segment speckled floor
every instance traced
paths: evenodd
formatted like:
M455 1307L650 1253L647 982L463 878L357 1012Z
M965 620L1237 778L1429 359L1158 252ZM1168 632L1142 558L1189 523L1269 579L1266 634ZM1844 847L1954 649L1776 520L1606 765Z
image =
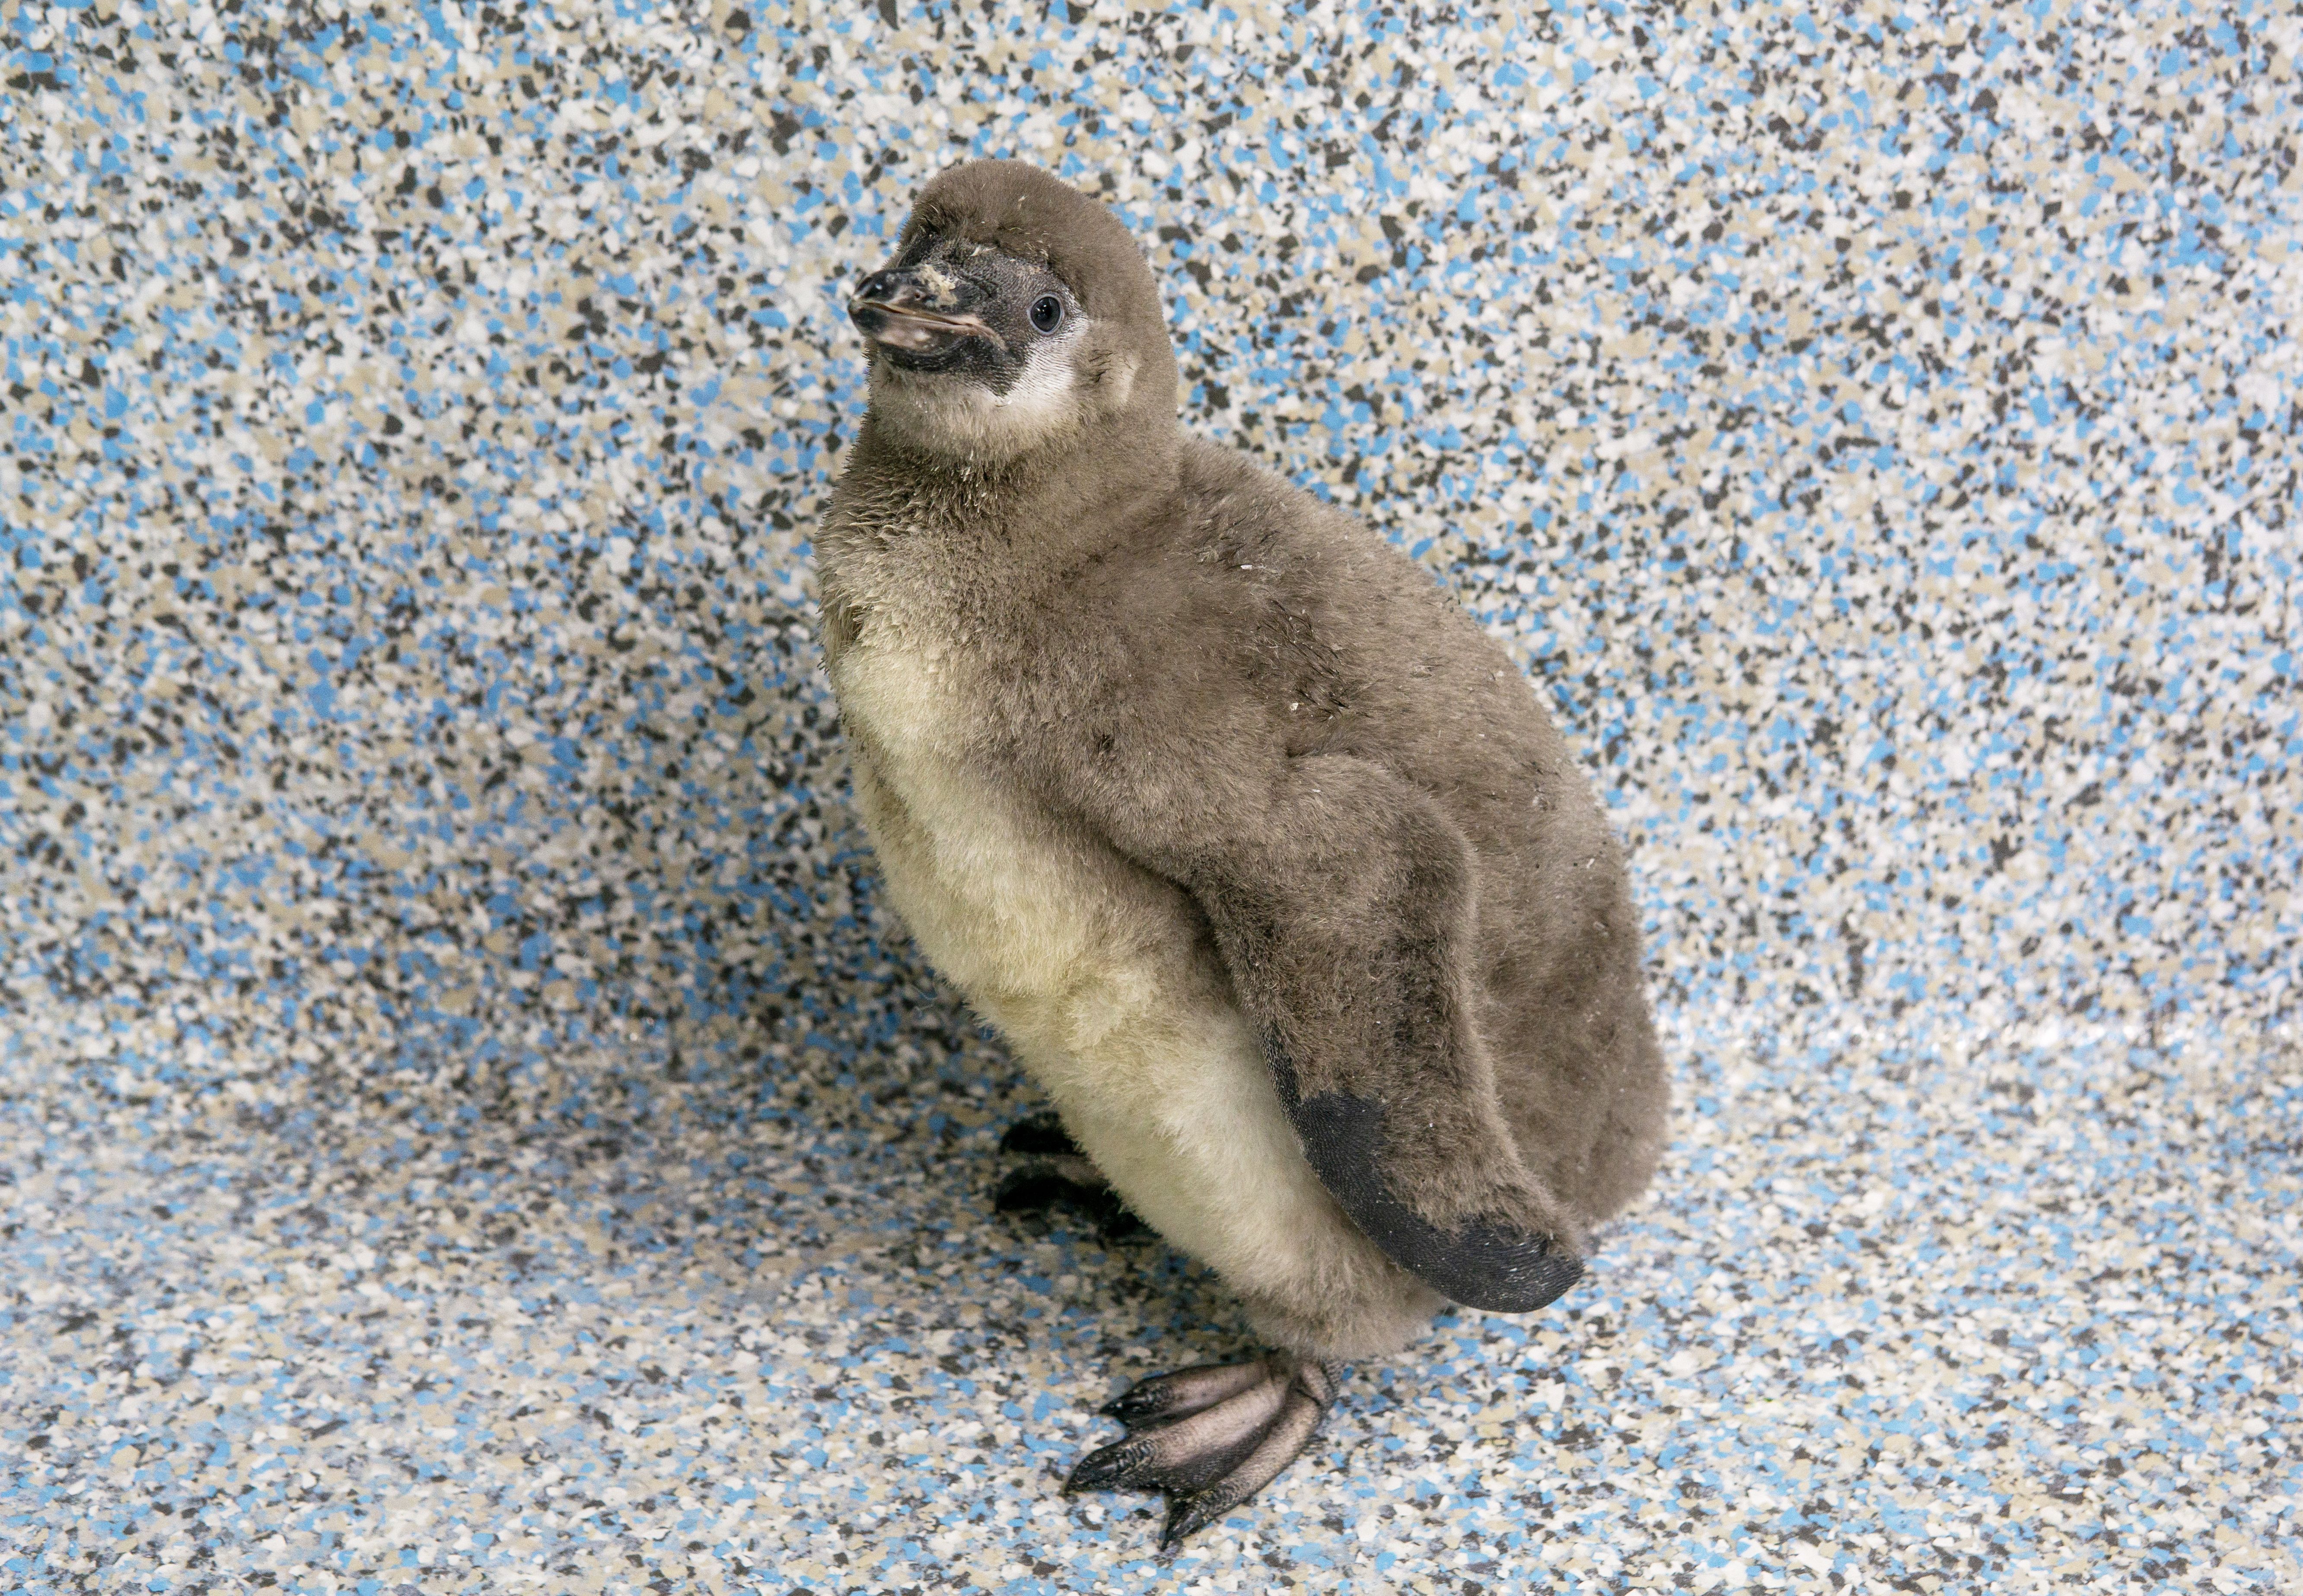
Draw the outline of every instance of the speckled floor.
M1661 1590L2299 1592L2303 699L2298 689L2303 21L2288 4L1797 9L1002 8L139 6L0 8L0 1585L30 1591L1492 1592ZM1161 1569L1151 1499L1056 1494L1125 1378L1239 1347L1241 1319L1215 1282L1160 1248L993 1214L997 1132L1033 1098L881 915L811 638L807 531L860 401L839 287L880 259L919 179L969 149L1057 164L1139 225L1171 295L1197 425L1359 507L1453 585L1554 701L1631 841L1680 1097L1666 1168L1572 1297L1542 1316L1446 1320L1416 1356L1358 1372L1315 1455Z

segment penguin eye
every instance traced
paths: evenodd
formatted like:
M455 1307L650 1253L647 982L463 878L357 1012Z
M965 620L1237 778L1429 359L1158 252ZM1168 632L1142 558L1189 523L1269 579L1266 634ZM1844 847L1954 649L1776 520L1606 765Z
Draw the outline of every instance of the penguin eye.
M1060 326L1064 316L1064 307L1060 299L1053 294L1045 294L1034 300L1029 309L1029 318L1033 327L1042 334L1052 333Z

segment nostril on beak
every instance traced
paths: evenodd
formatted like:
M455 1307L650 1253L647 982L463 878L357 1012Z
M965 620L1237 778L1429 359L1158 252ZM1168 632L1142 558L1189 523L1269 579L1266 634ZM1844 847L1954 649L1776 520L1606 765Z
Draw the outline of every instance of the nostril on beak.
M883 270L866 277L857 285L849 298L851 307L863 302L886 303L895 297L898 283L899 273Z
M885 269L859 281L848 304L848 316L868 340L916 355L933 353L960 339L974 337L998 340L998 335L970 310L987 292L982 285L930 267L923 270Z
M848 302L848 313L852 322L868 336L879 336L890 322L890 312L915 308L921 298L916 282L906 273L884 269L867 277L856 285Z

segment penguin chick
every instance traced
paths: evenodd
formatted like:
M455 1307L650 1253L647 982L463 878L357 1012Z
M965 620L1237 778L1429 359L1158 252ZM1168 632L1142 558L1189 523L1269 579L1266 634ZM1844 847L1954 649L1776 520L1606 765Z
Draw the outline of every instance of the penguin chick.
M1135 1214L1236 1288L1269 1355L1142 1382L1108 1407L1129 1433L1080 1462L1067 1488L1160 1488L1169 1498L1165 1548L1259 1491L1307 1444L1348 1361L1400 1351L1446 1303L1519 1313L1547 1306L1577 1280L1590 1231L1645 1187L1660 1153L1667 1088L1641 986L1639 937L1619 849L1557 733L1506 656L1411 561L1357 522L1177 424L1177 371L1155 281L1130 235L1105 207L1028 164L983 161L946 171L923 189L891 263L857 286L848 310L870 345L869 406L818 539L824 647L850 745L855 791L895 907L929 959L1004 1036L1052 1101L1072 1145Z

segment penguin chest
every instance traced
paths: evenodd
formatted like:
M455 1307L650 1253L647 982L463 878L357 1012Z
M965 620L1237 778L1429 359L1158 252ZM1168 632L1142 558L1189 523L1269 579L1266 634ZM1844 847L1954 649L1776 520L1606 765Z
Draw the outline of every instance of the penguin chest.
M831 673L849 735L854 786L893 904L930 960L1005 1037L1059 1106L1068 1129L1128 1204L1174 1244L1211 1264L1243 1289L1286 1298L1357 1258L1357 1269L1380 1264L1305 1163L1197 912L1181 889L1129 862L1102 841L1041 807L969 750L972 708L990 688L927 653L859 643L842 652Z
M928 958L990 1020L1030 1053L1089 1054L1114 1037L1212 996L1191 909L1180 890L1129 863L1100 840L1035 803L978 751L972 735L985 691L966 668L926 649L882 643L859 644L842 653L833 674L850 740L856 801L873 836L892 903Z

